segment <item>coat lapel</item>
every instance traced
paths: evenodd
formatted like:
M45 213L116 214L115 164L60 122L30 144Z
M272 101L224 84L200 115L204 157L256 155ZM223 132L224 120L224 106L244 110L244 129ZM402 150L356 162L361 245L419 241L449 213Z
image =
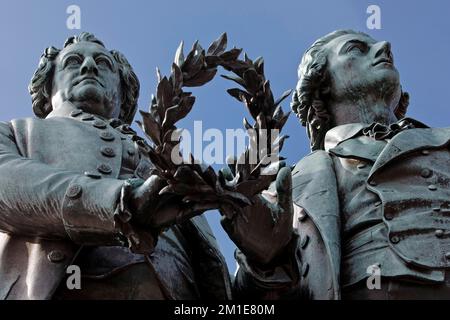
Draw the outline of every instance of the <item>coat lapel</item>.
M377 159L381 151L382 151L386 144L386 142L382 141L378 141L365 136L361 136L353 139L346 140L340 143L334 148L330 149L329 152L339 157L347 158L360 159L372 162L373 164Z
M450 141L450 128L422 128L418 129L409 129L401 132L392 138L380 154L373 166L369 175L369 179L376 172L393 160L417 150L431 148L438 148L447 145Z
M333 285L335 297L338 297L340 289L339 282L340 276L341 246L339 201L337 191L337 186L332 159L327 152L321 150L315 152L304 158L297 164L293 171L293 200L295 204L304 209L317 227L324 242L333 275Z

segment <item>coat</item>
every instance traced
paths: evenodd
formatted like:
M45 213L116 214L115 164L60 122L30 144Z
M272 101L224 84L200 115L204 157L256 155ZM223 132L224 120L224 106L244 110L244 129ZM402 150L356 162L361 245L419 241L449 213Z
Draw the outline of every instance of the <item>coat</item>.
M110 127L101 118L75 110L69 102L59 110L54 111L45 119L27 118L0 123L0 299L50 299L66 273L66 268L73 262L83 245L118 245L118 234L114 222L114 215L124 180L118 179L124 160L136 169L128 176L145 178L149 163L140 155L138 146L129 136ZM201 239L199 245L205 253L203 266L214 276L206 277L221 299L231 298L231 282L225 262L206 219L200 216L191 220ZM70 117L60 115L70 113Z
M320 149L310 154L297 163L293 171L293 198L295 211L294 224L300 236L300 254L302 262L302 277L301 284L303 296L309 299L340 299L341 291L341 215L335 169L331 153ZM410 156L413 160L408 163L427 163L424 155L430 159L432 167L435 157L441 157L441 164L450 164L450 153L448 147L450 143L450 128L421 128L402 131L390 140L375 160L365 183L368 189L379 195L384 214L394 211L392 204L401 202L414 185L415 192L428 199L448 205L450 188L447 177L450 168L435 168L442 177L420 177L420 170L408 168L403 159ZM424 238L419 240L406 238L400 242L391 240L390 245L396 254L407 263L428 267L429 261L440 267L449 267L450 262L443 257L437 262L433 262L434 257L427 257L427 261L414 257L414 250L419 249L416 244L427 243ZM360 159L370 159L369 147L355 143L338 143L332 151L343 158ZM357 125L348 130L340 141L351 139L363 127ZM391 227L391 233L394 220L385 220ZM412 184L398 183L407 179ZM430 178L434 184L430 185ZM425 246L422 251L427 252Z

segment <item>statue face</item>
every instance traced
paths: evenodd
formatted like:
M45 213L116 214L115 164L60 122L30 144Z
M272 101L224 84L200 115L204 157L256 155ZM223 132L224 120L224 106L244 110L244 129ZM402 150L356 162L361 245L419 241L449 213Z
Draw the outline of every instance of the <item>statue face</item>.
M385 41L378 42L367 36L360 34L347 34L334 39L326 44L327 56L327 69L330 80L331 99L335 101L340 102L362 97L367 98L368 102L383 99L392 110L396 107L400 98L401 91L399 74L394 65L389 43Z
M52 105L55 110L64 102L68 100L76 106L86 112L94 114L106 118L111 118L118 117L120 113L121 101L121 89L120 77L117 64L112 55L104 48L96 43L88 42L79 42L64 48L58 55L55 62L55 68L53 80L52 95Z

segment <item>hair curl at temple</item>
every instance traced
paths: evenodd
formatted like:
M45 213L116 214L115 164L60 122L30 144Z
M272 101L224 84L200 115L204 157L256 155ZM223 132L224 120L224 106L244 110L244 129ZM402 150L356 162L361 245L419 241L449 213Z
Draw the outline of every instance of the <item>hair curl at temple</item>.
M332 127L330 116L326 103L329 92L327 69L327 57L324 48L326 44L334 39L347 34L363 34L369 36L364 33L351 30L338 30L326 35L314 42L312 46L307 50L303 56L298 69L298 75L299 79L296 89L293 94L291 106L292 109L299 119L302 125L306 127L308 136L310 140L310 146L312 151L324 149L324 139L326 132ZM405 116L409 102L409 94L402 91L398 105L394 111L396 117L400 119Z
M51 96L53 76L56 58L61 50L53 47L47 47L41 57L37 70L35 71L28 87L32 100L33 111L37 117L44 118L52 111ZM137 109L137 103L140 85L139 81L131 66L123 54L112 49L111 54L118 64L121 83L121 91L122 95L121 110L119 118L126 123L131 124ZM70 45L85 41L96 43L101 46L105 47L103 43L92 34L87 32L83 32L77 36L73 36L67 39L64 44L64 48Z

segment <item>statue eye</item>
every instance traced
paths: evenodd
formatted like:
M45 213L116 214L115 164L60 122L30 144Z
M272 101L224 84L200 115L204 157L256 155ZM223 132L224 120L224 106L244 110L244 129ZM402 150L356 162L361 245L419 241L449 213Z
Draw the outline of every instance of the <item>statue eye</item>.
M66 59L64 63L64 67L71 66L77 66L81 64L81 59L77 56L71 56L67 58Z
M95 59L96 63L99 67L103 67L112 69L112 65L109 59L103 57L99 57Z
M364 44L360 43L356 43L351 45L350 45L347 50L348 53L352 52L353 53L362 53L366 52L367 47Z

